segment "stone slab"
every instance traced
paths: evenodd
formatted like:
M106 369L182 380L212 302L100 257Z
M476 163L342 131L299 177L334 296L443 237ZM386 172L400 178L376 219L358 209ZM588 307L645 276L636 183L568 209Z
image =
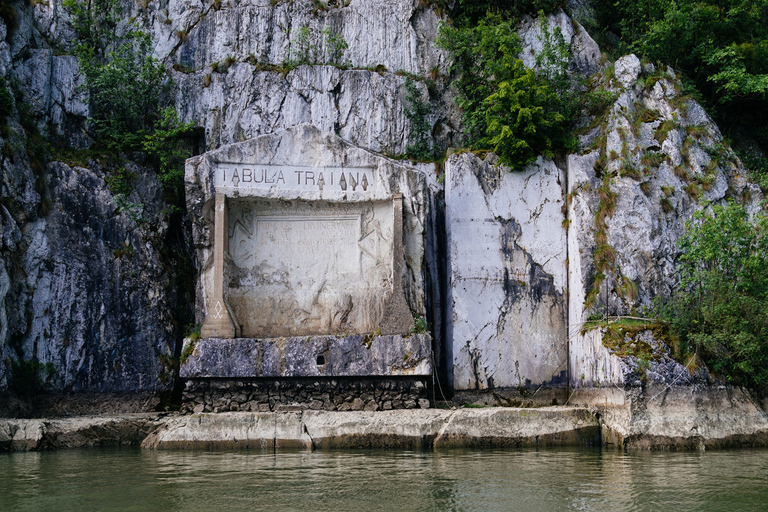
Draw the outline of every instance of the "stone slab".
M449 283L449 340L453 353L453 386L455 390L506 388L534 385L565 386L567 366L567 273L566 232L563 223L565 173L550 160L539 159L521 171L514 171L495 165L491 157L485 161L470 153L450 155L446 165L446 220L450 258Z
M345 332L367 333L381 328L393 288L394 210L392 201L357 203L336 203L320 201L230 200L229 205L229 271L228 304L241 324L243 337L265 337L296 336Z
M425 176L416 168L373 154L312 126L303 125L214 150L186 161L186 195L200 270L196 288L196 317L206 338L269 338L286 336L359 334L378 331L384 334L408 334L413 326L413 315L425 316L425 248L426 202L430 194Z
M137 445L143 441L149 433L157 429L162 423L162 415L154 414L121 414L108 416L85 416L68 418L44 419L0 419L0 451L33 451L92 446L114 446Z
M414 334L409 336L395 335L382 335L318 336L262 339L247 338L235 339L223 339L211 338L197 340L192 354L180 368L180 377L185 378L230 378L340 376L423 376L432 374L432 358L431 337L427 334Z

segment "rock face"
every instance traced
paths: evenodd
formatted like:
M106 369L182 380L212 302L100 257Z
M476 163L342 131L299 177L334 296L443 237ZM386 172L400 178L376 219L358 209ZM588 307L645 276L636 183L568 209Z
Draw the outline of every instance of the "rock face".
M456 390L565 384L567 357L566 256L566 231L563 225L565 197L565 174L553 162L540 159L522 172L511 172L468 153L450 156L446 169L446 219L450 252L450 312L453 355L453 385Z
M430 375L432 371L431 364L431 338L424 334L414 334L408 337L398 336L316 336L312 337L268 339L261 340L242 338L232 340L216 339L201 339L195 343L192 353L181 369L181 378L202 378L226 375L233 378L278 377L337 377Z
M159 185L146 169L129 166L129 172L135 173L134 190L129 197L116 198L109 190L104 178L110 178L95 164L92 169L53 162L45 170L48 187L50 210L45 216L21 208L10 211L4 206L2 228L5 233L0 272L0 302L3 306L2 359L37 360L37 371L50 388L85 391L165 390L170 386L171 367L162 363L173 356L176 336L173 313L176 298L172 283L172 269L161 255L166 241L168 226ZM3 186L10 187L13 177L3 173Z
M388 201L402 193L402 233L398 236L394 214L373 207L366 211L382 230L370 240L400 239L402 247L391 284L402 289L402 310L428 318L435 338L436 360L458 390L543 385L580 387L630 385L643 378L667 385L680 368L651 368L651 375L605 348L600 331L580 333L580 327L591 314L643 314L656 296L667 296L675 285L676 244L693 212L734 198L754 213L763 198L702 108L684 96L673 72L645 64L631 54L608 66L590 35L561 12L546 18L550 31L557 27L574 50L568 70L584 76L600 69L591 82L609 97L607 109L582 124L581 151L554 162L542 159L515 174L495 166L495 158L453 153L446 164L445 201L433 167L388 158L405 152L412 123L404 113L406 76L416 75L416 86L431 107L428 135L438 150L460 144L460 118L446 74L447 56L433 45L441 17L436 9L411 0L330 2L255 0L172 0L157 2L123 2L122 31L132 17L151 36L156 56L173 72L171 99L182 119L204 128L204 147L231 164L253 149L274 164L358 167L376 170L370 201ZM121 391L166 389L183 330L185 273L197 263L197 323L205 319L206 283L211 280L215 188L201 158L189 161L187 199L192 230L186 241L182 223L170 221L153 171L129 162L122 174L95 161L74 161L57 152L49 163L39 139L48 136L70 148L87 148L92 142L87 133L88 99L73 51L74 29L60 0L17 5L18 28L0 26L0 74L8 79L13 106L0 133L0 389L9 385L5 359L34 362L31 368L57 390ZM316 316L328 334L362 333L381 320L386 304L369 302L372 317L344 333L348 317ZM525 64L533 68L544 44L538 20L525 19L519 29ZM325 191L263 197L276 210L286 201L306 200L319 210L344 197ZM226 284L243 289L254 284L233 273ZM301 304L312 310L317 293L308 289ZM133 174L128 194L119 194L119 181ZM242 322L253 336L264 325ZM404 335L411 327L402 323L389 331ZM191 239L197 254L185 257ZM253 210L235 211L242 221ZM382 281L384 274L371 273L371 280ZM292 334L274 329L271 336ZM319 329L313 323L302 335Z
M207 149L211 149L304 123L311 123L329 133L336 133L358 145L388 154L403 154L410 125L403 113L403 78L394 72L425 76L430 70L444 67L446 55L432 45L440 19L431 8L415 7L411 1L377 2L359 1L330 3L321 9L311 1L274 2L267 0L231 2L173 0L159 4L123 3L125 20L132 16L152 36L156 56L174 69L176 108L184 121L192 121L205 128ZM67 50L71 49L72 32L66 12L57 1L50 4L39 4L34 7L34 18L39 31L38 35ZM50 50L42 50L47 59L55 58ZM433 122L445 115L435 113ZM417 84L426 94L426 86Z
M742 447L763 447L768 445L768 423L763 406L745 389L731 386L699 384L693 385L668 385L650 384L642 389L638 387L625 392L614 389L596 388L577 390L572 397L572 403L597 408L600 413L603 432L603 441L606 445L622 448L649 450L697 450Z
M698 104L680 94L681 85L671 70L660 70L649 64L643 66L634 54L618 60L597 83L615 98L597 124L583 136L584 153L568 155L568 196L569 322L573 327L582 324L590 313L613 315L639 314L650 307L655 296L669 296L677 282L675 264L679 251L675 243L685 231L685 225L695 211L731 200L744 203L750 212L758 210L763 196L758 187L746 180L746 172L738 158L723 141L719 130ZM577 387L623 383L622 372L615 357L600 342L601 334L582 335L573 328L570 346L571 384Z

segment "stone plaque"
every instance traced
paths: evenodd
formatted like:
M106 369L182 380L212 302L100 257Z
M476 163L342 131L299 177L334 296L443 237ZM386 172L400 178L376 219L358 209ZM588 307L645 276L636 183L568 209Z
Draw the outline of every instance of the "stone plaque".
M372 332L380 327L386 304L393 291L393 233L394 213L392 201L349 203L335 203L319 201L288 201L242 199L231 201L229 209L229 303L241 325L243 336L266 337L296 336L314 334L348 334Z

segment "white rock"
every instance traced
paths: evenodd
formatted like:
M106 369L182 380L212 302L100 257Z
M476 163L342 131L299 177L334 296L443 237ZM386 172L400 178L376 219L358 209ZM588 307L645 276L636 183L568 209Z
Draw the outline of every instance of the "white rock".
M636 55L632 54L630 55L624 56L617 60L615 64L615 77L626 89L633 85L637 80L641 71L641 63L639 59Z
M565 375L567 327L565 291L566 281L566 239L563 225L564 175L551 161L540 159L521 172L510 172L504 168L491 166L471 154L456 154L449 158L446 173L446 222L449 240L451 325L449 330L453 348L453 383L456 390L556 383Z

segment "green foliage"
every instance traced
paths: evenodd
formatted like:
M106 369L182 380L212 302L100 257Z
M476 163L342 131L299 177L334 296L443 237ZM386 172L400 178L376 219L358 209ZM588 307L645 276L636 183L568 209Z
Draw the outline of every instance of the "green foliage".
M342 59L344 51L348 49L348 44L341 34L333 33L329 27L326 27L323 31L327 55L327 62L332 65L339 66L343 65Z
M125 195L130 193L131 189L132 183L136 176L135 173L129 171L123 166L109 173L105 177L105 181L110 192L114 195L121 194Z
M18 16L17 11L14 5L12 5L12 0L0 0L0 17L4 22L6 26L9 33L10 33L17 28L18 22Z
M422 93L416 85L414 81L410 76L406 76L405 80L406 96L405 116L410 121L409 142L406 148L406 152L409 157L420 160L429 160L433 158L433 153L430 136L431 126L427 118L430 112L429 103L423 100Z
M768 193L768 158L763 157L759 157L749 154L743 157L742 160L749 173L749 178L759 185L764 193Z
M680 289L673 299L660 307L660 311L680 336L681 341L699 352L711 369L733 382L748 385L768 385L768 266L768 217L762 214L756 216L751 220L743 207L732 203L726 206L714 206L712 216L700 210L688 224L686 234L678 241L682 252L679 262Z
M532 70L525 67L520 59L516 59L511 62L508 79L498 83L498 90L489 96L484 103L486 115L488 137L481 141L499 154L500 162L518 169L535 159L538 154L553 157L556 142L550 134L565 124L566 118L559 112L548 107L557 102L557 96L554 89L541 84Z
M43 364L35 360L16 360L9 358L4 361L9 371L9 388L18 395L24 397L30 397L44 391L46 382L56 373L55 368L52 363Z
M116 0L93 0L87 3L74 0L65 0L63 6L70 13L77 38L74 51L86 79L86 87L89 93L92 117L90 121L98 142L111 150L122 151L139 149L145 136L152 131L159 114L161 95L169 89L171 84L164 66L152 56L151 38L132 24L120 31L118 26L122 11Z
M305 65L313 63L313 56L315 52L315 46L311 41L311 32L309 28L305 26L300 28L291 40L289 53L290 57L287 64L291 66Z
M486 134L487 124L483 103L496 89L505 76L504 61L514 61L522 48L511 21L502 19L501 16L490 14L473 27L458 28L445 24L441 25L440 32L435 44L450 52L452 58L450 73L459 76L455 82L459 95L456 102L463 111L464 132L469 146L476 146Z
M414 316L414 325L412 328L411 332L415 334L420 334L427 333L429 329L429 326L426 320L423 316Z
M574 146L568 130L576 105L572 84L565 71L570 59L570 50L559 30L550 33L542 13L540 17L544 49L538 57L538 74L525 66L518 57L521 48L513 20L490 13L473 26L461 28L442 25L436 44L450 52L452 57L451 72L457 74L458 104L463 110L464 133L468 145L474 149L491 149L499 155L501 163L519 168L535 159L537 155L551 156L558 150Z
M617 48L622 54L633 50L650 60L672 65L680 74L684 85L710 112L726 132L734 132L734 137L746 135L756 141L765 150L768 146L768 0L649 0L637 3L626 0L595 0L594 5L600 26L605 27L605 32L620 35Z
M561 0L516 0L511 2L507 0L458 0L452 4L451 18L456 20L457 25L462 27L474 25L484 18L489 12L497 13L509 18L519 18L526 14L535 14L541 11L548 13L553 12L564 4Z
M184 162L190 153L183 141L191 134L195 123L182 124L179 120L174 107L167 107L161 111L160 119L156 123L154 131L146 136L143 142L143 148L151 158L155 159L158 165L158 177L163 189L167 201L174 204L179 204L183 202Z
M111 152L144 151L157 165L158 177L163 189L166 201L176 205L183 204L183 163L191 152L186 140L191 135L193 124L181 124L173 107L163 107L163 95L173 86L165 68L160 61L152 57L151 38L132 24L122 28L119 24L122 12L117 0L91 0L87 2L64 0L64 8L70 13L77 38L74 47L79 64L85 75L91 104L91 123L98 146ZM130 191L131 178L120 167L107 178L109 186L122 210L129 211L136 222L144 221L140 205L128 202L126 198ZM236 61L229 56L221 66L226 69Z

